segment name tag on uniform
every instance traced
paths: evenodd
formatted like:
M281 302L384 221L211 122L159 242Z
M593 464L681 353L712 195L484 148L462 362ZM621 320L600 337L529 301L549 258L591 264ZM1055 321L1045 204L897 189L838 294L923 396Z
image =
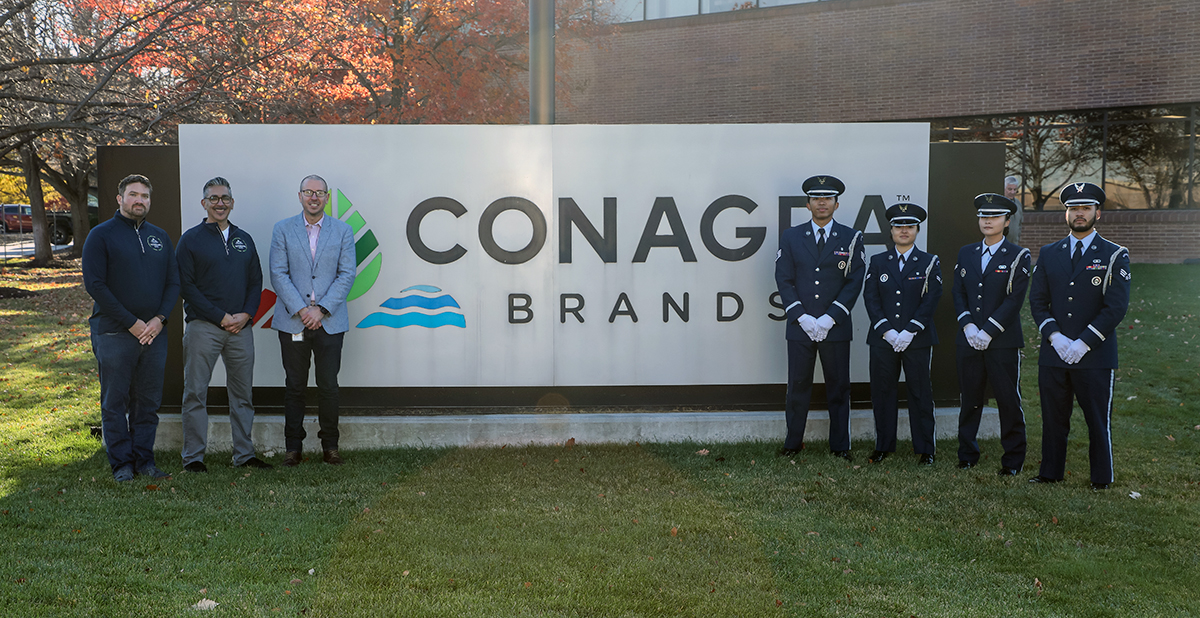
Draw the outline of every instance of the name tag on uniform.
M1091 264L1086 267L1086 270L1106 270L1108 265L1103 264Z

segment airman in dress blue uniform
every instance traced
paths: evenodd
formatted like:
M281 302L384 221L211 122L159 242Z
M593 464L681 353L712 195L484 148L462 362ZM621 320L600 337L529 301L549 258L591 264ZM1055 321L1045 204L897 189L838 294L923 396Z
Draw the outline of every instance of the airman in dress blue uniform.
M943 288L938 257L915 248L915 242L920 226L928 215L920 205L909 203L898 203L886 209L895 248L872 256L866 275L863 294L864 302L871 324L867 342L870 347L870 370L871 394L876 430L876 447L869 461L879 463L896 450L898 410L898 382L902 366L906 377L910 426L914 449L920 465L933 465L935 452L934 407L931 377L932 346L938 343L933 317Z
M976 466L981 457L977 437L982 411L986 401L986 386L990 384L997 403L1003 454L998 474L1002 476L1014 476L1022 471L1027 449L1025 422L1019 385L1021 355L1019 351L1024 345L1020 313L1028 287L1031 270L1031 252L1004 238L1019 205L1003 195L985 193L976 197L973 204L984 240L961 247L954 270L952 296L960 330L956 336L957 360L961 398L959 421L958 468L964 469Z
M1068 183L1059 196L1065 207L1070 236L1042 247L1031 279L1030 298L1031 314L1043 338L1039 356L1039 386L1043 419L1042 459L1039 474L1029 480L1033 483L1054 483L1063 480L1073 395L1078 401L1088 428L1091 487L1095 490L1108 489L1114 479L1111 443L1112 393L1118 354L1115 330L1125 315L1129 304L1131 271L1128 249L1101 238L1094 229L1106 197L1104 191L1093 183Z
M862 288L865 256L862 233L832 220L838 205L838 196L846 190L843 182L831 176L813 176L802 184L813 220L783 231L776 259L775 276L786 314L786 336L788 348L788 384L786 406L787 435L780 455L793 456L802 448L810 401L816 360L819 354L823 370L830 423L830 448L833 455L850 460L850 343L853 333L850 314Z

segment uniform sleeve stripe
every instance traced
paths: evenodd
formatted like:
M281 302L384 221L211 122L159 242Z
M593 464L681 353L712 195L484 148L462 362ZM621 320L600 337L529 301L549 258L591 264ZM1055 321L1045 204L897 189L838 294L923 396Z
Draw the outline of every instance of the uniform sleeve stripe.
M877 328L881 325L888 321L887 320L886 318L880 320L872 326L873 329Z
M1006 330L1000 324L991 317L990 318L989 316L988 321L995 325L1000 331L1000 332L1004 332Z
M1043 329L1048 322L1053 322L1057 321L1053 318L1048 318L1042 322L1038 327L1039 331Z
M792 308L796 306L802 304L798 301L796 301L791 304L785 309L785 313L790 312Z
M848 315L850 313L848 309L842 304L838 301L834 300L832 304L838 306L844 312Z
M925 328L923 324L914 319L909 321L911 322L909 323L915 324L920 330L924 330L924 328Z
M957 316L957 320L962 318L970 315L970 311L965 311L963 312Z
M1089 324L1088 329L1092 331L1103 343L1106 339L1093 325Z

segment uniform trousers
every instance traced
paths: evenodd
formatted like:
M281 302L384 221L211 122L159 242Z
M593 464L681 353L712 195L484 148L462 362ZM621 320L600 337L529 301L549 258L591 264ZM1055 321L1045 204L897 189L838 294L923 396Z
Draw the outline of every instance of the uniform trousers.
M849 369L850 341L824 341L817 343L809 341L788 340L788 384L785 409L787 436L784 443L784 449L802 449L810 404L816 360L819 354L824 378L830 426L829 443L831 451L850 451L850 373Z
M254 360L253 329L248 325L236 335L206 320L196 319L186 324L183 340L184 366L184 392L181 411L183 431L182 461L184 465L197 461L202 462L206 451L209 423L207 408L207 393L217 359L222 358L225 366L232 442L232 463L237 466L252 458L255 452L252 436L254 413L252 402L252 391Z
M136 471L155 463L153 451L159 419L158 412L161 402L168 344L167 335L156 337L150 345L143 345L130 332L95 333L91 333L92 348L98 362L101 388L101 417L103 436L110 467L113 471L130 464Z
M896 449L898 416L898 385L901 367L904 371L908 393L908 405L910 428L914 451L919 454L935 455L934 406L931 379L931 347L910 348L898 353L889 346L870 345L870 375L872 404L876 428L876 450L893 453Z
M985 400L986 387L990 384L997 404L1003 453L1001 466L1019 471L1023 468L1027 447L1025 422L1019 388L1020 358L1019 348L991 348L981 351L965 345L957 345L957 359L961 399L960 403L958 460L974 464L979 461L980 453L977 436Z
M288 452L301 452L306 433L303 425L310 361L315 361L315 374L318 393L318 434L323 450L337 450L339 435L338 421L339 417L338 375L340 368L343 341L345 333L328 334L323 327L316 330L304 330L301 341L293 341L292 333L278 332L285 374L284 425L285 447Z
M1042 458L1039 475L1050 479L1061 480L1065 474L1066 451L1073 407L1072 396L1078 401L1088 428L1089 444L1090 478L1093 483L1110 484L1114 479L1110 428L1114 369L1079 369L1039 366L1039 387L1043 421Z

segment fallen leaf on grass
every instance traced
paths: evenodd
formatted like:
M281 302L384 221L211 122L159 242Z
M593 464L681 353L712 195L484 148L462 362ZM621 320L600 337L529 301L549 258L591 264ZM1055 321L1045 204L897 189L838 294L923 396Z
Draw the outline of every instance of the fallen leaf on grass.
M1140 493L1135 491L1131 491L1129 495L1130 498L1134 499L1138 499L1142 496L1141 495Z
M709 454L711 452L707 449L701 449L697 451L696 452L697 455L705 456Z
M145 490L148 491L156 491L160 488L156 485L153 484L149 484L145 486Z
M670 532L671 536L674 537L678 535L678 527L672 527L671 531Z
M524 587L526 588L530 588L532 585L532 583L530 582L524 582Z
M1167 435L1166 438L1170 441L1174 442L1175 441L1175 437L1172 435Z
M565 445L567 448L571 448L576 444L576 440L572 437L567 440Z
M845 574L853 573L854 571L851 569L847 569L849 568L843 570L844 575Z
M309 568L308 573L310 576L315 574L315 569L310 569Z
M1127 396L1127 401L1131 401L1137 398L1137 395Z
M220 604L212 600L204 598L191 607L191 609L196 610L210 610L215 608Z
M407 577L410 573L410 571L408 570L406 570L402 572L402 576Z
M1036 589L1036 593L1039 597L1041 595L1043 590L1043 586L1039 579L1035 577L1034 582L1034 586Z
M809 531L806 535L819 536L819 532L813 531Z
M1059 521L1057 517L1053 515L1051 520L1053 524L1058 524Z

